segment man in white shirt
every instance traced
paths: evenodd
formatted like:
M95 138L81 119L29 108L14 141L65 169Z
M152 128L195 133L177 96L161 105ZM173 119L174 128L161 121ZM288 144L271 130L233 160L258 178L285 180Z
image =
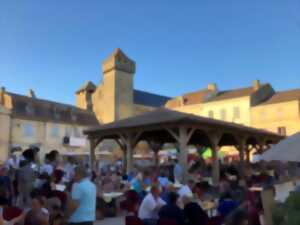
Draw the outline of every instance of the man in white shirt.
M189 180L186 185L183 186L179 189L178 194L181 197L179 198L188 197L193 197L193 191L192 191L194 187L194 182L191 180Z
M147 225L153 225L157 224L159 218L158 213L162 206L163 206L166 204L160 197L160 191L158 187L154 186L151 189L151 191L144 199L139 209L138 215L141 220L143 220L144 224Z
M74 176L74 172L76 165L75 165L73 157L69 156L67 160L69 161L65 164L64 169L65 174L64 179L67 182L73 181L72 180Z
M40 168L40 174L42 174L46 173L48 176L52 176L54 170L53 166L50 161L49 156L49 154L46 154L45 157L44 163Z

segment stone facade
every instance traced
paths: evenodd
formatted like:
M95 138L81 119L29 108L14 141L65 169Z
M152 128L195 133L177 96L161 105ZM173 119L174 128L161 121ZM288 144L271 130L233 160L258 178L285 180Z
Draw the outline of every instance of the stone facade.
M0 157L0 161L4 161L7 157L9 153L8 151L10 144L10 131L11 133L10 126L11 121L10 116L11 112L7 109L0 105L0 153L1 151Z
M169 99L168 97L162 96L140 91L134 89L134 76L136 69L136 63L123 53L121 49L117 49L102 63L102 70L103 76L102 81L99 86L96 86L90 82L86 83L76 94L77 102L77 106L84 109L88 109L87 105L92 105L92 110L95 114L100 124L101 123L107 123L126 118L146 112L155 109L153 108L164 106Z
M285 135L291 135L300 131L300 89L281 92L276 92L270 84L261 84L256 79L251 87L239 89L223 91L218 90L215 84L208 85L208 88L195 92L184 94L168 101L166 107L176 110L212 118L241 124L258 128L265 129Z
M83 134L83 130L99 124L106 123L140 114L154 109L163 106L170 98L134 89L135 62L125 55L120 49L116 49L102 64L102 69L103 75L102 82L97 86L88 80L76 93L76 106L68 105L40 99L36 95L33 90L29 90L28 96L7 92L4 87L0 89L0 160L5 160L10 153L10 150L15 147L19 147L25 149L32 145L38 146L41 150L40 158L43 158L44 154L54 149L58 150L63 154L71 154L80 155L89 154L89 142ZM108 142L109 143L105 145L116 146Z

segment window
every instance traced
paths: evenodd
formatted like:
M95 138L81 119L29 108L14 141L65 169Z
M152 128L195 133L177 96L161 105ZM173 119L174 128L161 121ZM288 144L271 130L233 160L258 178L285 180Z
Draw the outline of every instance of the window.
M27 104L29 105L26 105L25 109L27 114L29 115L33 115L34 113L34 109L32 105L31 104Z
M23 135L26 137L33 137L34 133L34 129L32 124L30 123L25 123L23 126Z
M80 137L81 135L80 129L78 127L74 127L73 132L74 137Z
M226 120L226 110L225 109L221 109L220 114L221 120Z
M55 106L53 110L54 112L54 118L58 120L60 119L60 115L59 111Z
M208 113L208 117L213 119L214 117L214 111L210 110Z
M70 137L72 133L72 129L70 127L66 127L65 130L65 136L66 136Z
M60 132L59 125L52 125L51 130L51 137L56 138L60 136Z
M233 110L233 119L239 119L240 117L240 108L238 107L234 107Z
M281 135L286 136L287 132L286 134L286 127L278 127L278 133Z

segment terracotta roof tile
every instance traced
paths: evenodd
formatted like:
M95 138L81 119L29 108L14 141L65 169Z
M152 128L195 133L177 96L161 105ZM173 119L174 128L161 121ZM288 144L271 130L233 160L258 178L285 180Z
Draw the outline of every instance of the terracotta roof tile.
M63 104L46 100L34 98L29 97L12 93L6 93L11 96L12 100L12 115L15 117L27 119L32 120L45 121L49 121L61 123L66 123L82 125L90 126L98 123L94 113L79 108L71 105Z
M271 98L259 105L274 104L284 102L296 100L300 100L300 89L293 89L295 90L284 91L275 93Z

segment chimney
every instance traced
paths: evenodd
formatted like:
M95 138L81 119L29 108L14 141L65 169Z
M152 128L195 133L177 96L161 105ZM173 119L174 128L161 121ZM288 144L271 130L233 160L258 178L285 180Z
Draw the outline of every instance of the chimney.
M28 95L28 97L32 98L36 98L35 92L31 89L30 88Z
M207 85L209 86L206 88L210 91L217 92L218 91L217 84L215 83L211 83Z
M253 90L256 91L260 89L261 85L259 80L254 80L253 83Z

